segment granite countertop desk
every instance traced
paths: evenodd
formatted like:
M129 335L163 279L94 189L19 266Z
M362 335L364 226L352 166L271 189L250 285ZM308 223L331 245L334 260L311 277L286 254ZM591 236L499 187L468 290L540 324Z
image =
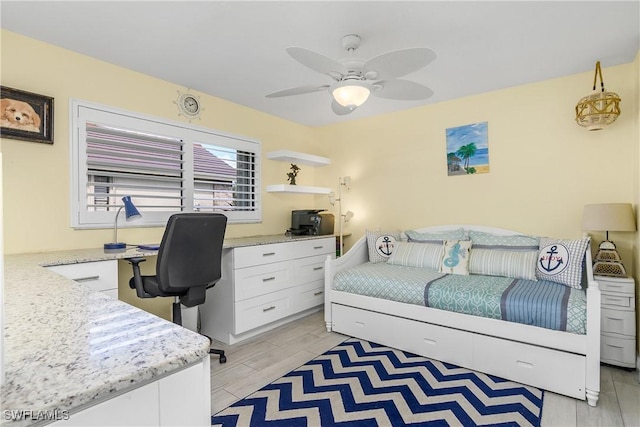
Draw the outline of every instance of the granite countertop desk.
M133 248L121 253L106 253L101 249L85 249L4 256L5 329L4 334L5 381L1 389L1 410L66 411L70 414L160 378L203 359L208 354L209 342L207 338L125 303L102 294L44 268L46 266L156 255L157 251L143 251ZM324 236L304 236L294 237L276 235L225 239L225 249L328 237ZM15 426L38 424L30 421L13 421L3 412L0 424Z

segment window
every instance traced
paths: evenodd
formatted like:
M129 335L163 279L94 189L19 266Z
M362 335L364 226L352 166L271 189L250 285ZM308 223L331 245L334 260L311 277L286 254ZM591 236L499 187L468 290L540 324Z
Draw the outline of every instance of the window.
M92 228L111 227L124 195L130 195L142 215L135 226L163 225L172 213L201 211L225 213L231 223L261 221L260 182L260 142L223 134L214 131L127 112L117 111L75 100L72 103L73 116L72 121L73 134L71 144L73 194L72 199L73 226L79 228Z

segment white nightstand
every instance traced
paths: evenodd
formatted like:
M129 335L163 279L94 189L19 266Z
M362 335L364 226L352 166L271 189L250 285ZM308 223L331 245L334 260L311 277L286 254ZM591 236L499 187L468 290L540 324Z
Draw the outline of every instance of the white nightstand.
M598 282L601 292L601 362L629 368L636 368L636 348L635 283L632 277L623 277L594 276L595 280Z

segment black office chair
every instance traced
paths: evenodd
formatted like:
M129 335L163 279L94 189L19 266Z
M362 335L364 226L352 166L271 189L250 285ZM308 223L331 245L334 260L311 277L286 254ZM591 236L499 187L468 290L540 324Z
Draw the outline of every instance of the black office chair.
M204 303L207 289L215 285L221 277L221 260L223 243L227 220L226 216L216 213L182 213L172 215L169 219L157 255L156 276L141 276L139 263L146 260L143 256L127 259L132 265L134 276L130 279L129 286L136 291L138 297L143 298L165 297L170 296L175 297L173 305L173 322L182 326L180 304L193 307ZM220 363L226 363L226 357L223 350L210 349L210 354L220 355Z

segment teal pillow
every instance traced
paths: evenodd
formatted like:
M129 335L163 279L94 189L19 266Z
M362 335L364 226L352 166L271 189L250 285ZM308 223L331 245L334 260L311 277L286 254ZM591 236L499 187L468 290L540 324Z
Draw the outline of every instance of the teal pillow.
M405 231L408 241L424 243L442 243L447 240L467 240L467 234L463 228L459 228L459 229L436 232L420 232L413 230L409 230Z
M469 230L469 239L473 241L473 248L510 250L530 250L537 251L539 248L539 244L540 238L535 236L521 235L501 235L490 233Z

